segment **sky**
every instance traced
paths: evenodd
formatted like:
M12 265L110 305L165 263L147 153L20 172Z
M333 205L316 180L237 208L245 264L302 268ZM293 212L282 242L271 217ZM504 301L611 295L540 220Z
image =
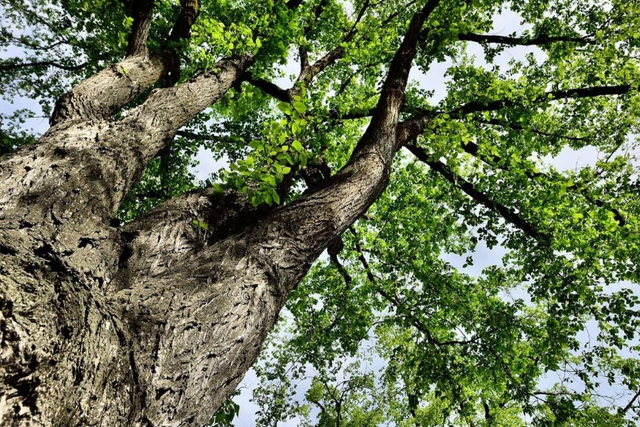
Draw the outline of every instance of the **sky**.
M234 399L240 406L240 415L233 423L239 427L250 427L255 425L255 413L257 406L251 402L252 392L258 382L254 371L250 369L240 386L241 394ZM452 63L444 62L436 64L425 75L415 68L411 74L411 79L418 83L422 88L435 91L431 100L435 103L446 95L446 81L445 72ZM566 148L557 157L543 159L560 170L573 170L589 164L594 164L600 154L594 149L583 149L578 152ZM501 263L502 256L507 252L499 246L489 250L482 242L474 254L474 265L465 269L468 274L477 275L487 266ZM197 153L198 165L191 170L198 180L204 180L214 172L227 165L224 160L215 161L210 151L203 149ZM524 28L518 15L509 11L505 11L495 16L492 34L508 35L513 32L520 33ZM505 66L511 58L522 58L529 52L542 57L542 52L534 47L512 47L501 53L492 64ZM19 108L39 109L36 101L17 97L11 104L0 100L0 112L7 114ZM291 75L296 75L299 70L299 66L293 57L283 70L283 76L274 82L286 89L292 85ZM36 118L28 121L27 126L40 135L48 128L47 118ZM486 65L482 49L477 45L470 43L469 53L476 55L476 64ZM461 256L445 253L444 258L454 266L462 268L467 254ZM20 55L19 51L0 52L0 57L4 58ZM383 367L383 361L378 360L367 368L377 370ZM309 385L309 381L300 385L299 394L303 395ZM294 426L299 423L295 419L278 425L285 426ZM591 326L585 334L598 333ZM555 379L550 375L545 381L552 383Z

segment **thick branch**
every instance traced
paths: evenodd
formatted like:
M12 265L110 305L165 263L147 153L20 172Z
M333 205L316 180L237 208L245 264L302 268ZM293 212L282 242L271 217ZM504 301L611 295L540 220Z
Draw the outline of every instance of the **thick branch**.
M180 0L181 8L178 17L175 22L169 37L169 41L178 41L189 37L191 29L195 22L200 11L200 4L199 0Z
M52 126L66 121L102 120L109 117L119 109L153 86L157 81L169 72L178 68L177 55L169 50L149 58L141 53L145 47L153 2L146 1L136 5L136 13L141 15L138 20L139 25L134 24L130 38L129 50L131 56L82 82L58 100L50 121ZM169 41L177 41L187 37L199 11L199 4L197 0L183 0L181 10L169 37Z
M50 120L51 126L67 121L101 120L110 116L117 110L131 101L141 93L152 87L168 70L168 63L161 57L147 58L143 56L129 57L117 64L111 66L82 82L58 100Z
M145 130L145 139L140 141L140 149L146 159L153 158L164 146L166 141L173 137L181 127L185 125L194 117L222 97L233 85L237 83L253 61L253 56L250 52L241 57L222 59L216 63L214 69L199 76L191 81L179 85L158 90L152 93L145 103L131 111L130 115L123 121L123 125Z
M432 0L425 5L421 11L415 14L402 42L391 63L388 75L383 87L376 111L369 126L358 143L347 165L335 175L326 181L316 190L303 197L276 215L277 221L281 223L296 223L295 239L300 239L300 244L308 249L313 260L335 238L364 213L385 188L388 181L391 163L399 147L396 132L398 115L404 99L404 92L412 62L416 52L419 31L424 22L439 2Z
M166 271L173 264L201 250L227 235L237 231L250 216L258 212L246 198L231 192L218 195L211 187L183 194L166 201L123 228L123 239L127 244L124 254L121 258L121 274L120 287L127 287L129 278L156 276Z
M132 3L134 8L132 15L134 19L130 35L129 36L127 51L127 56L146 56L147 52L147 41L152 18L152 14L154 6L154 0L139 0Z

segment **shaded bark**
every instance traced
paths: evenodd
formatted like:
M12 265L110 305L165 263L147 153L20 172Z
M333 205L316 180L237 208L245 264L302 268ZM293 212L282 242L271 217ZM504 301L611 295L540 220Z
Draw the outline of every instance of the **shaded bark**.
M153 103L159 99L152 96L144 106L119 122L103 120L63 122L51 128L37 144L3 157L0 163L0 294L2 341L0 345L0 424L9 425L161 425L173 417L170 412L159 414L149 402L157 398L147 394L145 361L154 351L141 355L136 352L139 319L131 317L116 292L126 286L132 274L122 274L130 247L130 232L113 227L111 220L123 198L140 177L145 165L166 145L166 136L174 133L189 116L173 117L154 128L162 110ZM229 79L208 74L209 80L201 86L200 110L222 96L242 71L234 66ZM181 419L185 424L200 425L217 408L213 405L196 420L192 418L195 406L192 401L188 415ZM186 87L176 90L171 87L172 105L190 101L180 97ZM169 279L174 285L184 284L178 272ZM165 227L174 227L178 218L165 218ZM157 97L170 96L167 92L158 91ZM189 274L191 266L186 266L182 273Z
M151 21L154 4L154 0L139 0L134 3L133 10L133 17L134 19L131 32L129 37L127 51L127 56L147 56L147 42Z
M322 251L368 209L388 183L392 160L401 145L395 128L421 26L439 1L431 1L415 15L392 63L375 114L347 165L330 179L292 204L272 210L252 208L242 197L203 190L169 200L133 223L121 228L111 219L149 160L159 154L183 125L218 99L241 78L253 61L251 54L219 61L214 70L180 85L153 91L144 103L116 122L109 116L155 83L168 69L162 59L135 55L78 85L58 103L51 127L38 144L0 159L0 331L0 424L13 426L36 425L72 426L79 425L203 425L231 393L259 355L260 348L287 298Z

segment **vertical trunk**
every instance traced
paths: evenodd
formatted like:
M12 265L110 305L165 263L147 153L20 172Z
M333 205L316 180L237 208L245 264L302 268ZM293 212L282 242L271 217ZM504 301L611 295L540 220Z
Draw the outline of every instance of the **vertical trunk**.
M72 159L87 155L61 143L56 147L43 145L3 158L0 164L0 321L0 425L88 425L102 419L105 425L124 425L138 413L134 409L138 403L133 392L122 398L122 390L134 390L135 384L134 370L128 362L128 343L120 322L107 297L106 292L117 264L119 250L117 233L91 211L102 211L109 195L100 179L100 170L73 169L61 174L59 169L72 164ZM92 197L88 191L79 191L87 185L97 191ZM80 181L82 176L95 176L87 183Z

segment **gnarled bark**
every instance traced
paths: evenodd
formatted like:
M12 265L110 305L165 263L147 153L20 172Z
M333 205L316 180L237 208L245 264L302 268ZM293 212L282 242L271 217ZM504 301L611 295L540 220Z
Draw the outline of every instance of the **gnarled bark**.
M272 210L255 209L241 197L204 190L173 198L126 227L116 227L111 220L124 196L138 180L147 162L159 153L181 126L218 99L243 76L252 61L252 54L220 60L214 72L205 73L190 82L157 91L118 122L108 117L165 72L164 65L144 71L151 61L140 55L130 58L132 70L123 76L111 68L79 85L59 104L53 126L43 137L39 144L0 159L0 329L0 422L4 425L202 425L232 392L257 357L263 342L288 296L324 248L360 217L383 191L388 181L392 159L402 143L397 131L398 117L421 26L439 1L430 1L415 15L395 57L371 122L347 165L333 177L289 205ZM104 96L108 80L113 96Z

